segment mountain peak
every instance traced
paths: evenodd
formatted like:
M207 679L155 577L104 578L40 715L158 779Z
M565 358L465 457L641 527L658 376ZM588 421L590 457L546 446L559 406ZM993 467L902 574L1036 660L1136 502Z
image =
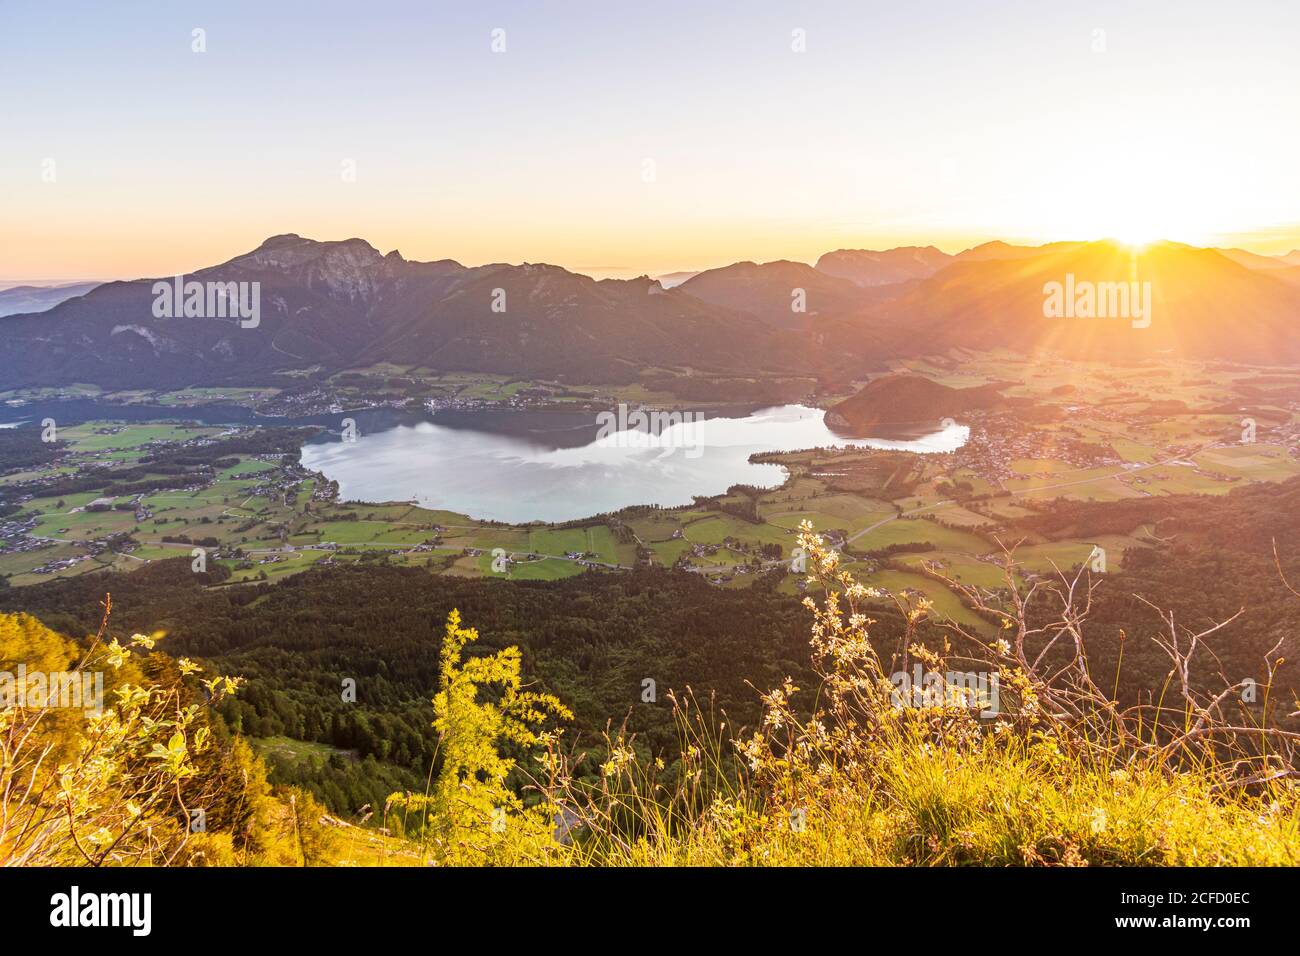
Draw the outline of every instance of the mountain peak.
M862 287L881 286L927 277L949 263L952 257L933 246L904 246L885 250L841 249L823 254L816 263L816 269L825 274L849 280Z
M333 249L344 249L370 252L379 257L379 251L365 239L354 237L341 240L318 240L304 237L295 233L285 233L271 236L262 242L251 254L259 252L292 249L298 249L322 252Z
M268 249L297 244L303 241L299 235L294 233L287 233L272 236L266 239L259 248L264 249ZM306 240L310 242L313 240Z
M338 241L320 241L287 233L270 237L256 249L208 271L225 276L230 269L246 269L258 274L276 273L280 279L347 299L364 298L377 290L383 274L395 267L404 264L404 260L384 257L374 246L359 237Z
M367 241L356 237L338 241L321 241L302 237L292 232L270 237L254 250L230 261L241 265L279 269L289 269L319 260L332 263L342 261L354 265L372 264L384 260L382 254Z

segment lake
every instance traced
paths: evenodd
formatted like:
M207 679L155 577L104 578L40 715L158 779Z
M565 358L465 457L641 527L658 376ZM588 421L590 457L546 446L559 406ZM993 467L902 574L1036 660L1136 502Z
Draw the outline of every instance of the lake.
M716 495L737 484L776 488L786 479L784 467L748 461L754 453L846 445L927 453L953 452L969 438L969 427L950 423L929 433L905 439L844 436L827 427L821 409L801 405L712 409L697 413L639 413L625 409L603 413L481 408L427 412L381 408L299 418L265 417L237 404L211 404L188 408L114 405L93 399L63 399L0 407L0 425L39 422L48 415L61 423L89 420L187 420L210 424L317 425L326 430L303 447L302 464L339 482L341 500L400 500L501 522L567 521L647 503L668 507L690 504L695 496ZM342 422L355 422L355 441L342 440Z
M825 426L822 410L802 405L784 405L696 418L639 416L625 409L605 414L495 410L439 411L420 420L393 421L355 415L356 433L347 441L335 430L304 445L301 462L339 482L341 499L367 501L412 500L428 508L445 509L483 520L561 522L646 503L669 507L691 504L694 495L717 495L736 483L775 488L786 479L784 467L748 461L753 453L848 445L929 453L954 451L968 439L969 427L952 423L913 440L844 437Z

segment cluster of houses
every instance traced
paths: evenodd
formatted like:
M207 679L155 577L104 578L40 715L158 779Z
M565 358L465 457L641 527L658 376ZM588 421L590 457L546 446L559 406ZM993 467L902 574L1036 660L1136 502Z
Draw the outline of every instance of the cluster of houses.
M327 392L322 388L318 387L308 391L282 393L266 400L258 406L258 411L263 414L291 417L301 417L325 414L341 414L342 409L333 395Z
M337 501L339 493L339 486L337 481L328 479L321 473L317 472L312 475L316 480L312 495L311 501L328 503Z
M84 555L77 555L48 562L31 570L32 574L49 574L64 570L71 568L84 561L90 559L90 555L86 554Z
M35 528L37 521L36 516L0 519L0 552L9 553L24 553L44 547L47 542L43 539L30 536L30 532Z
M1073 470L1118 465L1122 462L1117 456L1096 453L1095 447L1060 433L1046 433L1009 421L988 419L978 428L972 428L969 439L963 446L952 453L954 466L969 469L992 482L1024 477L1011 468L1013 461L1049 458L1066 462Z
M503 408L512 408L516 409L546 407L553 403L549 393L539 389L521 389L507 398L494 400L475 398L448 397L444 396L426 399L424 405L428 411L433 412L449 409L464 410L488 408L498 409Z
M270 480L266 480L250 489L250 494L268 498L280 497L288 507L292 507L296 500L298 487L303 480L311 477L313 473L297 465L291 465L280 469ZM268 472L263 470L236 475L235 479L267 479ZM337 484L333 483L333 493L327 490L325 498L319 495L320 487L313 491L312 500L332 500L337 493ZM263 460L278 461L280 456L257 456Z

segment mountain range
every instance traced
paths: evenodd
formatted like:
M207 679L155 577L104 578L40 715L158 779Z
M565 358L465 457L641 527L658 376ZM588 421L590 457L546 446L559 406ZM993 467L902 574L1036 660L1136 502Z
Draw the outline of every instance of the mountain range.
M33 313L45 311L66 300L83 295L98 286L100 282L80 282L46 285L24 284L7 285L0 289L0 316L15 314Z
M897 358L967 349L1049 350L1072 357L1140 360L1168 356L1274 363L1300 361L1300 259L1159 243L1134 252L1114 242L1056 243L1035 247L991 242L952 256L933 247L829 251L814 265L792 261L742 262L688 276L670 288L651 278L599 280L548 264L466 266L450 259L423 263L380 252L362 239L323 242L287 234L270 238L253 251L185 276L188 281L259 283L260 311L256 327L242 327L237 319L155 317L154 278L106 283L44 309L0 317L0 378L8 387L92 383L112 388L265 383L292 369L338 370L386 361L444 371L467 371L593 383L635 382L648 370L723 376L798 375L840 380L887 368ZM1124 318L1052 317L1045 313L1045 290L1068 279L1071 290L1078 284L1134 283L1134 305L1145 283L1152 312L1146 325Z

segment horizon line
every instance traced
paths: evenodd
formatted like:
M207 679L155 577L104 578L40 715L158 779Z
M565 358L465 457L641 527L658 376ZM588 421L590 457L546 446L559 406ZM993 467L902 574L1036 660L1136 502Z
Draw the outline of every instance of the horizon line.
M252 253L274 238L293 237L320 244L361 241L382 255L398 254L406 262L424 263L450 260L468 269L500 264L511 266L540 265L551 266L594 279L609 278L611 273L629 273L631 278L646 277L652 279L684 273L698 274L748 262L761 265L784 261L804 264L815 268L815 261L787 258L768 259L738 258L707 266L680 266L664 269L649 270L639 266L603 265L569 265L547 260L521 260L517 262L494 260L471 264L451 256L428 259L407 259L396 247L385 254L381 248L362 236L353 235L338 239L317 239L294 232L277 232L268 236L255 246L230 257L226 262ZM866 246L840 245L821 254L842 251L890 252L900 249L934 249L952 257L990 245L999 244L1012 247L1040 249L1052 245L1081 245L1104 243L1140 250L1162 245L1172 245L1218 251L1241 251L1264 258L1281 260L1300 251L1300 236L1294 239L1294 247L1286 252L1278 253L1259 252L1244 244L1229 245L1201 244L1163 238L1140 242L1126 242L1113 235L1089 239L1054 239L1042 242L997 237L968 245L940 240L926 243L908 242L897 245ZM61 278L46 276L40 278L0 277L0 292L23 286L46 288L92 282L103 284L140 281L176 276L175 271L129 276L98 277L73 274ZM205 270L224 263L196 266L191 271Z

